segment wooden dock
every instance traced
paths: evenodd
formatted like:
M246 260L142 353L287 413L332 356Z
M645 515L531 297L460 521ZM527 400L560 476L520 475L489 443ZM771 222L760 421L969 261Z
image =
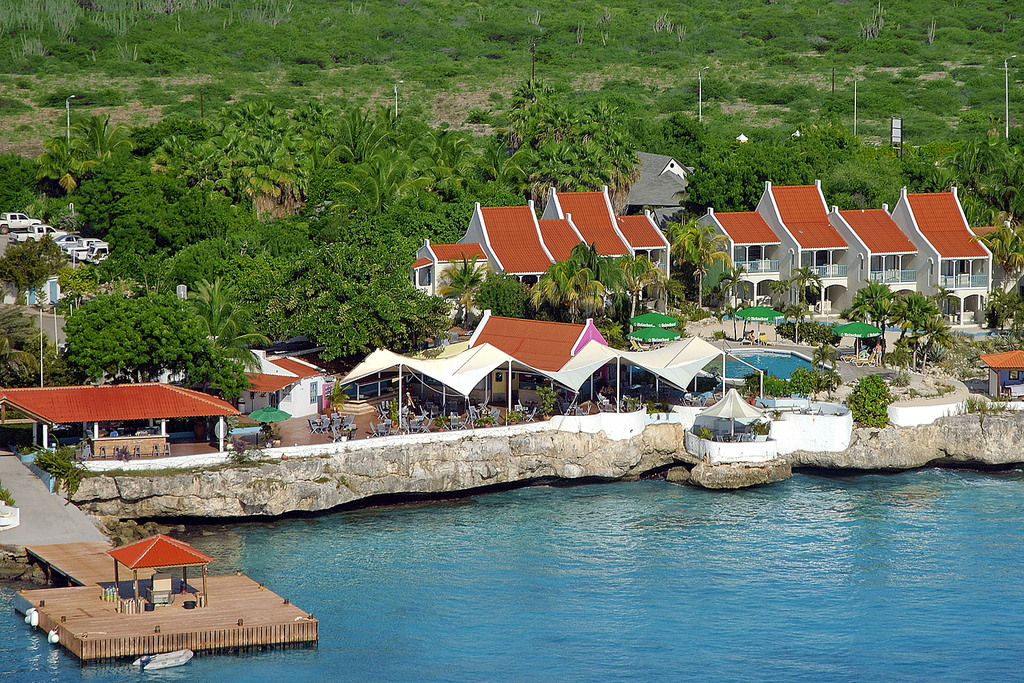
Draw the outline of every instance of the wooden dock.
M112 585L114 576L114 562L107 552L112 548L109 544L100 542L92 543L73 543L25 546L30 559L40 562L45 569L50 583L59 583L55 579L55 575L63 578L63 582L70 586L85 586L107 582ZM145 573L145 578L149 577L152 571ZM140 579L144 575L140 571Z
M39 611L39 628L47 632L56 629L60 645L85 662L167 652L186 648L197 652L227 650L294 644L315 644L318 640L318 621L313 616L245 575L209 576L207 606L184 609L184 601L194 601L200 589L190 580L183 596L181 578L174 580L174 603L131 614L117 611L118 601L103 600L104 589L113 586L113 563L104 544L65 544L73 547L35 546L28 551L72 582L86 585L24 591L15 595L15 608L22 612L33 606ZM133 581L121 581L117 591L123 599L134 596Z

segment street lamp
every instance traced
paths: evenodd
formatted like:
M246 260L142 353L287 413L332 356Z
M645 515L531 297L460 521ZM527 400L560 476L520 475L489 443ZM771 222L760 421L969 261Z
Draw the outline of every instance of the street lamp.
M1017 54L1004 59L1004 78L1005 100L1005 137L1008 141L1009 133L1009 124L1008 101L1008 63L1009 59L1017 58Z
M703 72L711 67L706 66L698 71L699 87L698 101L699 122L702 122L702 80Z
M77 97L74 95L70 95L66 100L67 123L66 128L67 139L67 143L70 144L70 100Z
M398 114L398 85L404 83L404 80L398 80L394 87L395 103L395 116L397 120Z

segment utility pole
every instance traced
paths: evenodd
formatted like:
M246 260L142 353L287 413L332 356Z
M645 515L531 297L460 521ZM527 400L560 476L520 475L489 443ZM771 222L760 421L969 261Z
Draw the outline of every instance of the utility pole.
M711 67L706 66L698 71L699 85L699 99L698 106L699 122L702 122L702 77L704 71Z
M76 98L76 95L71 94L66 100L67 123L66 128L67 142L69 146L70 143L70 99Z

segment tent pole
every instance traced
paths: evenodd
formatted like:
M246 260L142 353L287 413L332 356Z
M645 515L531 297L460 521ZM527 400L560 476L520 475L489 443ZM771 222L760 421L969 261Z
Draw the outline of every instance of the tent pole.
M763 399L764 397L764 371L760 369L759 373L760 383L760 398Z
M507 415L512 409L512 395L511 397L512 389L512 368L511 359L508 362L508 372L506 378L507 405L506 420L507 423Z
M617 399L616 404L616 412L621 412L621 357L617 357L616 361L617 365L616 380L616 395Z
M136 600L140 599L139 598L139 590L138 573L138 569L133 569L134 581L134 595Z
M204 607L208 605L207 582L207 569L206 565L202 565L203 600Z
M114 570L115 586L115 590L117 594L116 596L119 600L120 596L119 585L119 569L118 562L115 558L114 563Z
M398 386L398 426L400 430L403 424L403 411L405 399L403 392L403 380L402 365L399 363Z

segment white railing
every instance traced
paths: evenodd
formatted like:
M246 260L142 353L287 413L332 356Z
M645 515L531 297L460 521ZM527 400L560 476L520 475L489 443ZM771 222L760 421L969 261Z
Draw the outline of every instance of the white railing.
M748 274L769 273L778 273L780 270L780 261L776 259L770 260L766 259L764 260L742 261L735 262L737 268L741 267L745 268Z
M815 266L814 270L821 278L836 277L847 277L847 264L830 264L832 265Z
M944 288L948 289L965 288L976 288L987 287L988 281L988 274L959 274L950 276L941 276L940 281L940 285Z

